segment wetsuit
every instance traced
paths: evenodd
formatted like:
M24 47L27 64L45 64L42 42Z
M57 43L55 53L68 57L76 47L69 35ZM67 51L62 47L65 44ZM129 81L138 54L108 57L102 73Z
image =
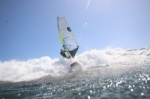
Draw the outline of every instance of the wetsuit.
M60 54L64 57L66 58L67 57L65 53L65 51L61 51Z
M65 52L64 50L59 53L65 58L69 59L71 57L69 57L65 54L66 50Z

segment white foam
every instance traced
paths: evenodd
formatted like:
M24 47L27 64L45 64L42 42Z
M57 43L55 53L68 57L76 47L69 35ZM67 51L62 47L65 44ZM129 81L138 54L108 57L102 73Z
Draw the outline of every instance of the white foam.
M32 59L25 61L14 60L2 62L0 62L0 81L11 81L15 82L22 81L26 81L35 79L48 75L55 76L59 76L67 72L68 72L69 66L71 62L65 59L51 59L50 57L46 56L38 59ZM121 64L131 65L140 64L144 65L142 64L150 63L150 57L149 52L150 54L150 49L132 50L128 51L123 49L117 48L118 49L113 49L97 50L93 50L85 52L77 56L76 57L74 60L79 62L85 70L90 67L92 68L99 65L100 66L104 66L108 65L110 66L116 64L118 65Z

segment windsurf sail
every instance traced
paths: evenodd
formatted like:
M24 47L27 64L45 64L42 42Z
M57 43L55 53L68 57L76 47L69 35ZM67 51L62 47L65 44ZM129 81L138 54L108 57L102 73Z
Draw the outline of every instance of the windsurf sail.
M63 46L65 51L66 51L67 56L71 57L69 58L74 58L76 54L76 52L77 52L79 47L73 34L71 29L68 24L65 18L66 17L57 17L58 28L58 32L59 34L60 40Z

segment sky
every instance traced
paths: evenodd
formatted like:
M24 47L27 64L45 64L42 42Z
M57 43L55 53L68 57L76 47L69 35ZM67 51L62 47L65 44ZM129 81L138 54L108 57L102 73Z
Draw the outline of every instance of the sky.
M57 24L57 16L65 16L69 24L80 47L77 55L89 50L96 49L104 49L109 47L113 48L134 49L139 49L145 47L149 47L150 45L150 0L0 0L0 61L17 60L26 60L35 58L39 58L44 56L48 56L52 58L60 58L60 50L62 46L59 38Z

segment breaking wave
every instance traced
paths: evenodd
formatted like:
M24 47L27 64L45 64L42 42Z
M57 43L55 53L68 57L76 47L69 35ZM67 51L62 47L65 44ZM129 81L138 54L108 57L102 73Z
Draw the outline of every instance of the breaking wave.
M90 77L98 75L102 77L106 77L112 75L120 75L126 72L130 72L137 71L140 67L140 71L142 67L142 69L146 70L150 63L150 48L145 48L137 50L126 50L119 48L114 49L96 50L87 51L75 57L74 61L76 61L80 63L83 71L78 74L82 74L82 77ZM49 75L53 77L59 77L65 74L68 74L69 72L71 61L61 58L62 59L55 58L57 59L51 59L51 58L47 56L36 59L32 59L25 61L14 60L8 61L0 62L0 81L20 82L21 81L29 81L41 78ZM81 78L81 75L76 76ZM96 72L96 71L100 71L101 72Z

